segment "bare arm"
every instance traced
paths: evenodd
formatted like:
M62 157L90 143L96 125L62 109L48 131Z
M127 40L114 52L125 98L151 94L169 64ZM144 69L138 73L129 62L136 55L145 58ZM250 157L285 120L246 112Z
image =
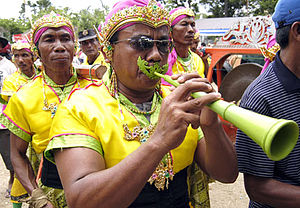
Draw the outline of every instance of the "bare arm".
M96 207L100 205L103 207L127 207L134 201L161 160L166 153L180 145L184 138L188 127L191 124L194 128L198 128L200 124L199 112L204 105L218 98L215 94L208 95L203 98L188 100L191 91L198 89L207 90L207 85L199 82L195 82L184 86L180 86L163 101L157 127L149 140L115 166L105 169L105 163L103 158L93 150L85 148L72 148L54 152L55 159L64 188L69 207Z
M204 138L198 142L197 148L195 154L195 160L201 169L213 178L221 182L226 183L231 183L235 181L238 175L238 171L236 154L235 149L233 144L226 134L219 119L217 114L205 106L201 108L200 117L200 122L201 128L204 134ZM189 82L191 78L195 78L199 75L192 73L191 74L177 75L173 75L172 78L174 79L178 78L178 81L181 83ZM211 87L205 92L214 92L214 90L209 83L207 79L196 79L199 81L201 80ZM205 105L210 102L204 102Z
M28 193L31 194L31 193L34 189L38 188L38 185L36 184L35 177L32 167L26 155L26 152L28 147L28 143L12 133L10 135L10 140L11 148L10 146L11 156L11 161L15 172L17 177Z
M105 169L105 165L103 157L93 150L85 148L73 148L55 152L55 159L64 188L68 205L70 208L81 207L96 207L100 205L103 207L128 207L136 198L153 172L163 156L165 154L153 145L149 144L145 144L118 164L109 169ZM65 158L71 158L66 161ZM74 167L76 167L76 171L74 171ZM149 157L151 154L151 160Z
M259 177L248 174L244 174L244 178L245 186L247 193L251 200L274 207L291 208L296 208L300 207L300 187L281 182L271 178L267 178Z
M204 171L213 178L221 182L226 183L233 183L236 179L238 175L237 161L235 149L233 144L227 136L222 127L220 120L217 117L211 126L201 125L201 127L206 137L199 141L195 154L195 159L199 166Z

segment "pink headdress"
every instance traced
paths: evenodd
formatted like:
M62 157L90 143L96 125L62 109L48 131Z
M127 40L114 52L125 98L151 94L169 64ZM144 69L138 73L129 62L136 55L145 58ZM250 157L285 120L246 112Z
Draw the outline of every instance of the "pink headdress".
M37 20L35 22L32 27L31 33L30 38L31 36L31 40L30 44L36 54L37 52L36 46L35 46L42 34L50 28L62 28L69 32L72 38L75 42L75 35L74 28L70 20L67 18L55 13L53 11L49 14L45 15Z
M162 8L161 4L158 3L154 0L122 0L114 5L111 11L107 16L104 24L101 31L101 37L103 37L103 44L104 48L103 49L107 56L110 57L112 56L112 48L109 42L110 38L112 37L114 33L136 23L142 23L154 28L157 28L164 25L170 26L169 20L168 16L169 16L168 12Z
M30 48L31 48L29 43L26 41L21 41L17 42L13 44L12 43L11 49L13 54L15 50L19 50L23 49L32 54L33 56L33 53Z
M103 37L107 40L109 40L113 34L121 29L124 29L125 26L129 24L131 25L139 22L156 28L162 25L169 25L168 12L164 10L161 4L153 0L121 0L115 4L109 14L105 17L105 22L102 29Z
M193 11L189 8L181 7L177 7L179 8L176 8L170 11L170 18L171 26L173 26L179 22L181 20L186 17L194 17L195 15Z

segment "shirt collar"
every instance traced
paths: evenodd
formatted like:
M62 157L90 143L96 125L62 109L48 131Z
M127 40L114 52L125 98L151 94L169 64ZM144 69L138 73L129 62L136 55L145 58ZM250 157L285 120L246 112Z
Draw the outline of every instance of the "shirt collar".
M276 54L276 55L274 63L274 71L276 75L280 82L283 86L286 91L289 92L299 91L300 89L300 79L297 78L296 75L291 72L283 63L279 55L280 51Z

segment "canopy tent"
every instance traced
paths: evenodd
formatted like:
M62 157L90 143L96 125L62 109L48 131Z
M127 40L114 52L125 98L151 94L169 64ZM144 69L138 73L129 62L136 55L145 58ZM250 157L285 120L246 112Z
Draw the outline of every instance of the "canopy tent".
M200 36L222 36L226 34L231 28L233 25L239 22L244 22L248 21L250 17L225 17L223 18L213 18L199 19L195 21L196 23L196 28L199 32L200 34Z

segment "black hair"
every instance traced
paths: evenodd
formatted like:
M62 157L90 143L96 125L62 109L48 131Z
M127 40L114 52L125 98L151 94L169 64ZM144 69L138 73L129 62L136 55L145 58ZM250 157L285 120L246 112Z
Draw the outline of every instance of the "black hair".
M11 55L8 53L0 53L0 56L6 57L8 60L11 60Z
M117 41L118 41L118 39L119 31L118 31L114 33L112 37L111 37L109 41L110 43L111 44Z
M289 42L289 34L291 27L291 25L286 25L288 26L284 26L276 29L276 42L280 45L281 49L285 49L288 46Z

